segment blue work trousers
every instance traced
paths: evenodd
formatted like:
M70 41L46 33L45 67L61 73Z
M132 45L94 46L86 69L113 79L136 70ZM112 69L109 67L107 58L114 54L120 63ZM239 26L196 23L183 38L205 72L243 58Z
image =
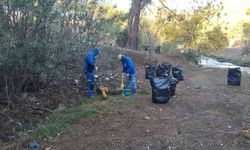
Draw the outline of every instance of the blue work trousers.
M135 74L132 74L128 75L128 76L126 80L126 88L128 88L132 89L133 94L136 94L137 92L137 88L136 75Z
M86 96L90 97L94 96L94 92L95 78L94 79L95 73L93 72L89 72L85 73L85 74L87 81Z

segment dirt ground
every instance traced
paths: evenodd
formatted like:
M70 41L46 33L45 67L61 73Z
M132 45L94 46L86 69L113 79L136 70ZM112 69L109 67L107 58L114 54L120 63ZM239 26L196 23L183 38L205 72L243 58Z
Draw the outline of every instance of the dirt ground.
M120 150L146 150L151 149L155 150L170 149L180 150L187 149L196 149L200 150L207 149L245 150L250 149L250 142L240 134L241 130L250 126L250 76L246 74L242 74L242 84L238 87L231 87L226 84L226 80L227 70L208 69L200 68L180 59L161 55L155 55L160 63L165 61L175 65L181 65L185 68L184 76L185 80L179 83L176 90L176 97L172 98L167 104L154 104L151 99L151 95L142 93L137 95L134 100L124 105L118 105L115 109L110 112L102 114L97 117L86 120L72 127L70 131L60 136L51 144L45 146L44 148L60 150L83 150L92 150L96 149L105 150L115 149ZM150 90L149 81L144 79L143 62L138 59L134 58L137 66L142 66L138 68L138 79L142 82L146 89Z

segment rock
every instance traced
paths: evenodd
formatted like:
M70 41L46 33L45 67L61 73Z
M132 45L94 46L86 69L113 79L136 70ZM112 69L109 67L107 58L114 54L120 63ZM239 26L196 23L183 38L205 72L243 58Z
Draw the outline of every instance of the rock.
M203 87L199 86L196 86L193 88L197 89L201 89Z

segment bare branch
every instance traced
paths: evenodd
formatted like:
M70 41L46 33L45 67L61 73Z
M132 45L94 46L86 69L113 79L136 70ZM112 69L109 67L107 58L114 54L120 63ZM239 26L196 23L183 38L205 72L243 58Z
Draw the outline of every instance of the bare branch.
M162 0L159 0L163 7L167 9L170 13L174 14L176 13L172 10L167 6L166 6Z

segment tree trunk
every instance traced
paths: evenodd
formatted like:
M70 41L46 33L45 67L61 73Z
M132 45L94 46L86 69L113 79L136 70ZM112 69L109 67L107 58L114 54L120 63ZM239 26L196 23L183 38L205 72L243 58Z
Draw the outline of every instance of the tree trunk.
M135 51L138 47L138 37L139 31L140 17L142 2L141 0L132 0L132 2L128 18L128 38L127 47L130 49L134 49Z

